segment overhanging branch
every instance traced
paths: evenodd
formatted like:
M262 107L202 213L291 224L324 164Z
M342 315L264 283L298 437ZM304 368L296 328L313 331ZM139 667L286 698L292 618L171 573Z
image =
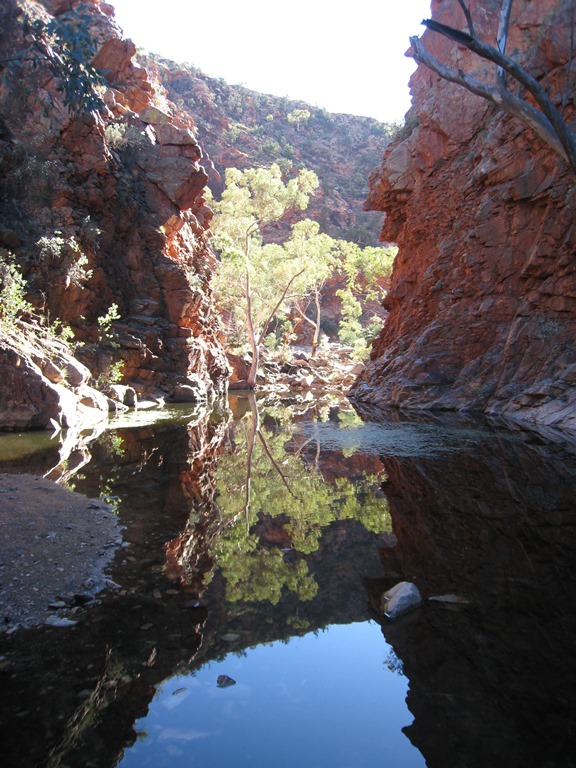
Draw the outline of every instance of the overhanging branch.
M569 163L572 169L576 172L576 142L562 117L540 84L514 60L505 54L512 0L504 0L501 11L496 48L483 42L476 37L469 10L463 0L458 0L466 16L470 33L458 30L431 19L421 22L430 30L438 33L498 66L495 86L490 86L463 72L444 65L424 48L420 39L416 37L410 38L414 59L438 74L442 78L458 84L494 104L499 108L530 126L542 140ZM531 94L540 109L534 107L527 101L507 90L505 72L510 75Z

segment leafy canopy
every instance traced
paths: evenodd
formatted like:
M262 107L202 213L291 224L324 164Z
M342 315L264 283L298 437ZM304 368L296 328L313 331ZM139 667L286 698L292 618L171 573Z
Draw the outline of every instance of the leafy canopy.
M318 222L305 219L294 224L289 237L283 242L265 242L273 224L295 209L304 210L319 181L313 172L302 169L296 177L284 183L279 166L273 164L270 168L230 169L226 172L226 186L220 201L209 199L215 213L212 225L213 237L212 243L220 258L219 270L214 282L216 301L222 315L230 344L241 349L248 340L257 366L258 348L268 332L273 318L286 319L294 310L303 317L314 296L316 306L326 280L339 272L345 277L345 296L341 291L345 343L358 339L363 352L367 349L367 341L375 332L372 326L366 333L358 319L363 311L357 297L377 298L381 293L380 279L390 274L396 250L391 248L360 247L353 243L333 238L321 232Z

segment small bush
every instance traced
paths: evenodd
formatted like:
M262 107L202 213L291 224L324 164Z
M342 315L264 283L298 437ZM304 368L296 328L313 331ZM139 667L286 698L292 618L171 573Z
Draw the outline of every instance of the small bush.
M26 282L19 270L12 253L4 249L0 249L0 316L3 326L12 326L20 315L30 312L33 308L26 299Z

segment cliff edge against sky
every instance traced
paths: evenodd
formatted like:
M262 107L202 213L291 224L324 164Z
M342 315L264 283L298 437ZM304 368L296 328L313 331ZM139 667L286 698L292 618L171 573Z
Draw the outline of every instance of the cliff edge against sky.
M411 79L413 105L407 116L406 138L388 147L381 166L371 177L367 207L387 213L381 239L399 243L391 290L384 303L391 315L373 348L371 360L353 390L353 397L384 406L482 411L569 429L576 429L576 284L575 239L576 189L573 171L529 130L460 86L444 81L421 64ZM559 2L553 10L545 0L518 0L513 5L508 51L543 85L569 124L574 121L575 63L571 39L572 20L569 1ZM493 81L494 66L427 30L423 38L427 48L443 62ZM501 2L469 2L481 38L494 42ZM459 29L467 28L458 0L437 0L431 4L434 19Z

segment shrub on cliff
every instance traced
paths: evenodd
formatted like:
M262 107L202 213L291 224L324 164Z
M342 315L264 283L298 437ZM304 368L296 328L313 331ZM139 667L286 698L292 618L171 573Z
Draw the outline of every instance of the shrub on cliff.
M100 109L103 103L97 88L105 83L103 75L90 63L96 54L98 41L90 33L91 14L81 6L76 7L73 12L65 13L53 18L43 16L31 5L24 10L20 7L18 15L26 45L0 58L0 72L4 78L16 80L26 75L28 71L45 68L57 81L57 88L63 95L64 103L71 112L87 112ZM4 11L4 15L14 10L7 7Z
M0 328L5 331L12 326L20 315L30 311L32 307L26 299L26 282L16 264L14 255L5 249L0 249Z

